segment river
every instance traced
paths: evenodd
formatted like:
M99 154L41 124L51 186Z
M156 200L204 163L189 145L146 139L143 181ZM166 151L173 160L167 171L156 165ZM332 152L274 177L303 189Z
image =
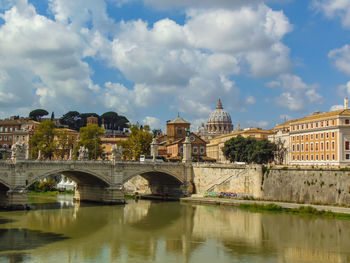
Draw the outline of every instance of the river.
M74 203L70 195L51 196L33 196L29 199L34 210L26 211L0 212L0 263L31 262L51 262L91 263L130 262L157 262L161 263L180 262L212 263L227 262L270 262L309 262L326 263L350 262L350 220L331 219L314 216L251 212L232 207L208 206L174 202L129 201L125 206L105 206L88 203Z

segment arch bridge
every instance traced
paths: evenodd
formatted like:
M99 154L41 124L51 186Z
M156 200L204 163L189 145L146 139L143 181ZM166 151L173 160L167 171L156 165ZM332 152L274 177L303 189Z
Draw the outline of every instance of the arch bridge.
M27 188L36 181L57 173L62 174L74 180L77 184L74 199L84 201L92 201L112 204L125 203L123 188L123 184L135 176L140 175L149 181L151 188L156 189L176 189L180 195L185 196L192 194L193 190L193 180L192 165L189 163L130 162L100 161L84 161L64 160L60 161L24 160L10 160L0 162L0 207L18 209L27 207Z

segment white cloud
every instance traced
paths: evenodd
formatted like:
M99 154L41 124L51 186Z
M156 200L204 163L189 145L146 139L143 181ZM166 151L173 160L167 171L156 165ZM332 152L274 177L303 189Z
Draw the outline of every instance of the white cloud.
M269 124L269 122L267 121L247 121L246 124L247 127L252 128L267 128Z
M331 105L330 111L334 111L344 109L344 105L333 105L332 107Z
M322 103L322 97L317 91L317 86L313 84L314 85L309 85L303 82L299 76L288 74L282 74L276 79L278 80L268 83L267 82L267 86L280 89L282 92L279 97L275 98L275 102L279 105L287 108L292 111L301 111L305 110L307 104L314 103Z
M251 105L256 103L256 98L252 96L248 96L246 99L246 103L248 104L252 104Z
M20 104L22 108L47 107L63 113L71 109L112 109L132 117L143 115L146 108L155 106L166 99L170 108L190 114L190 118L199 119L207 116L215 106L218 97L226 98L228 109L241 109L247 104L254 104L255 97L240 98L240 92L233 79L239 74L258 76L269 76L288 71L290 67L289 49L282 43L283 37L293 29L287 17L280 11L273 10L260 1L203 0L197 5L198 1L163 1L164 6L175 4L186 9L186 19L183 26L168 18L162 19L151 25L141 20L116 23L108 16L106 2L90 0L50 0L48 12L53 14L54 19L39 15L33 6L25 0L17 0L10 9L0 14L5 23L0 26L0 106L12 108L14 112ZM92 81L93 72L87 61L88 56L120 71L133 87L107 81L99 86ZM108 0L117 1L120 6L130 0ZM154 4L158 0L149 0L146 4ZM6 101L4 93L9 97Z
M334 60L335 65L339 71L341 71L349 75L350 75L350 46L348 45L346 45L341 48L332 50L328 53L328 57Z
M348 0L314 0L313 3L313 7L317 10L324 13L326 17L331 18L339 17L341 20L343 27L348 28L350 28L350 1Z
M149 125L151 129L158 129L162 127L161 123L160 119L159 119L155 117L147 116L143 119L142 123L146 125Z

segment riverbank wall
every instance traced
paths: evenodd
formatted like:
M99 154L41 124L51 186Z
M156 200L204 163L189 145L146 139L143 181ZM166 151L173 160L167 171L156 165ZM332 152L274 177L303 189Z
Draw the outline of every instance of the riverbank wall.
M193 169L193 178L195 193L200 196L207 195L214 195L220 193L231 195L237 195L233 197L250 198L265 200L288 202L331 205L341 205L350 206L350 169L346 168L316 167L280 167L276 166L272 167L264 168L260 165L243 165L221 164L194 164Z

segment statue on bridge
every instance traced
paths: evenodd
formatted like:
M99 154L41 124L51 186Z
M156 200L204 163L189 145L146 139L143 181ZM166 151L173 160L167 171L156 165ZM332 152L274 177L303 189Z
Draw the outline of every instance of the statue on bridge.
M88 160L89 156L88 153L88 149L84 146L80 146L78 153L79 153L78 158L79 161L84 161Z
M113 162L120 161L121 161L122 158L123 148L122 146L113 145L111 151L111 159Z
M17 160L24 160L28 158L28 146L26 143L22 142L16 142L16 143L12 145L11 150L11 160L15 162Z

